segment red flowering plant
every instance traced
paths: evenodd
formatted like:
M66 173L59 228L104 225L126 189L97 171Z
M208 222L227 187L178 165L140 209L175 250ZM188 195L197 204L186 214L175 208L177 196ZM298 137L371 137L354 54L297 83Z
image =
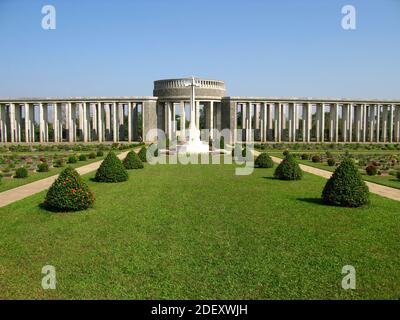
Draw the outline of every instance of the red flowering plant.
M85 210L93 206L95 198L87 185L81 178L77 171L70 167L64 169L48 191L45 200L43 204L46 209L53 211L59 212L78 211Z

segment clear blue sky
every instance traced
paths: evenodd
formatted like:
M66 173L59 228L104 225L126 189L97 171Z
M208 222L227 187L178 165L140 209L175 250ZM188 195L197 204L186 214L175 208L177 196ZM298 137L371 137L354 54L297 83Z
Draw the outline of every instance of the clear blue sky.
M0 97L31 96L81 96L152 95L152 80L193 75L225 80L230 96L279 96L400 98L400 0L291 0L270 1L264 0L112 0L43 0L0 0ZM347 4L355 5L357 12L357 30L346 31L341 28L341 7ZM41 27L42 5L53 4L57 11L57 30L44 31Z

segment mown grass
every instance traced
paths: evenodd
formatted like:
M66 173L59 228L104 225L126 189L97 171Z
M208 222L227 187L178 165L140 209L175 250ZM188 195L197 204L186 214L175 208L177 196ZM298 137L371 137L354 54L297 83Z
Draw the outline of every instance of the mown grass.
M234 165L147 165L145 169L130 172L130 181L118 184L100 184L89 180L95 173L84 176L97 198L95 207L86 212L65 214L57 214L46 212L38 206L45 196L43 192L0 209L0 298L52 299L57 298L98 299L105 298L146 299L398 299L400 295L400 241L400 203L372 195L369 207L353 209L324 206L319 200L325 179L306 174L303 180L290 182L272 179L273 169L259 169L249 176L234 176ZM55 266L57 273L57 290L46 290L41 289L42 267L48 264ZM357 290L346 291L341 288L342 268L346 265L353 265L357 272Z
M98 157L94 159L89 159L85 161L78 161L77 163L71 164L66 163L64 167L51 167L48 172L30 172L27 178L20 179L14 178L2 177L0 184L0 192L12 189L20 186L52 176L58 174L68 165L72 166L73 168L77 168L91 163L103 160L104 157Z

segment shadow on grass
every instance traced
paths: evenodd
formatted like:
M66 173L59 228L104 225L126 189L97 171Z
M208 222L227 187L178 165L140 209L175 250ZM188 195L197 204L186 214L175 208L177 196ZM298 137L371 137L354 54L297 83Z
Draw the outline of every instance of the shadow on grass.
M276 177L270 176L265 176L261 178L264 178L262 179L273 180L279 180L275 178Z
M323 206L327 206L327 204L323 202L324 201L320 198L297 198L297 200L304 202L315 204L321 205Z

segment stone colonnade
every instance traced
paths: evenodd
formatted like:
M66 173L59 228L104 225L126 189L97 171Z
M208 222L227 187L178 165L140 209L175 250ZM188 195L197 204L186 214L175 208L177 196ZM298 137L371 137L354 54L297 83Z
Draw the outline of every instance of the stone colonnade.
M77 102L46 102L36 101L34 102L0 102L0 143L17 143L24 142L29 143L38 142L42 143L53 142L97 142L140 141L143 136L143 131L145 126L143 113L147 106L151 108L153 101L133 101L111 102L107 101L93 102L89 101Z
M362 143L368 142L385 143L400 142L400 104L387 103L362 103L300 102L293 101L287 102L272 102L230 101L230 111L234 116L230 123L236 122L236 128L235 141L281 142L333 142Z

